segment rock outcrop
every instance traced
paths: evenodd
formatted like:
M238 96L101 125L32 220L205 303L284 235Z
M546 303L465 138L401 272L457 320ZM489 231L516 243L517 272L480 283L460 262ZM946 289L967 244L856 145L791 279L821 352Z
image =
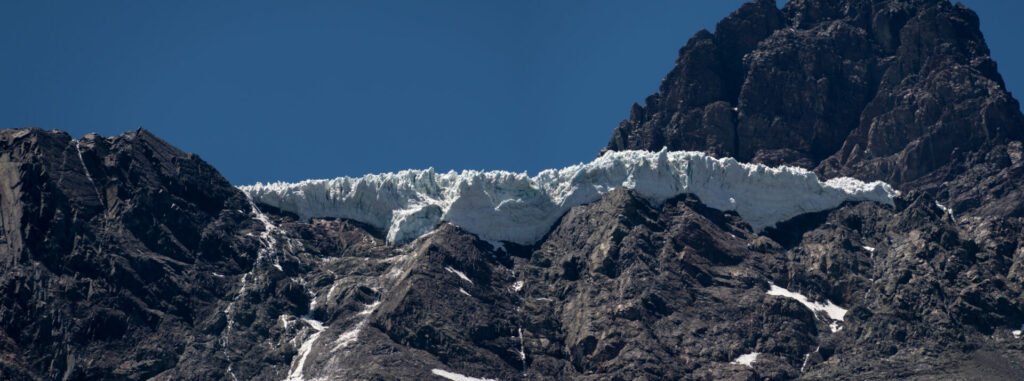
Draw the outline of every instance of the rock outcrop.
M112 138L89 135L76 141L63 132L24 129L0 131L0 260L4 261L0 278L0 324L3 328L3 354L0 358L0 379L36 378L45 379L150 378L175 365L190 346L216 345L218 337L209 319L219 315L233 285L219 281L221 274L239 274L252 266L255 241L243 234L252 227L242 223L249 207L245 197L195 155L184 153L143 130ZM200 378L222 365L208 361L192 374Z
M644 106L634 105L629 117L614 132L607 150L646 149L696 150L771 165L787 164L811 169L826 178L843 176L886 181L901 190L925 190L957 211L993 217L1022 216L1016 208L992 208L989 201L1013 202L991 188L1021 188L1021 177L1002 171L1018 163L1009 152L1018 152L1024 132L1024 120L1018 103L1007 91L980 31L977 14L961 5L952 5L948 0L791 0L780 11L771 0L750 1L718 24L714 34L700 30L681 50L675 67L664 79L659 92L647 98ZM969 191L979 180L988 183L983 195Z
M0 380L154 379L289 380L314 379L530 379L551 380L1024 379L1024 205L1020 110L1003 86L970 10L941 0L790 0L781 11L770 1L751 2L721 22L714 33L700 32L686 45L661 90L616 130L610 149L689 149L765 163L799 165L826 177L845 175L889 181L903 191L891 203L845 202L836 208L803 214L758 233L735 212L713 208L692 193L653 203L634 190L618 188L567 210L536 243L494 242L444 222L409 243L389 243L386 232L365 221L301 216L250 200L206 163L141 130L114 137L86 136L77 140L62 132L22 128L0 132Z

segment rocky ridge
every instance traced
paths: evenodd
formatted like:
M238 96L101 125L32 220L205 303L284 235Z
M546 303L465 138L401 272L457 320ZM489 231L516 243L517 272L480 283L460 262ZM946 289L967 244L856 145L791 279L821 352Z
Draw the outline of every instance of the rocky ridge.
M898 189L926 191L955 210L991 217L1021 217L1021 211L1011 208L993 209L992 204L1020 204L1016 193L1008 197L994 187L1020 189L1020 178L1002 170L1019 166L1020 141L1024 135L1024 121L1019 104L1006 89L979 28L978 16L962 5L952 5L948 0L844 0L838 1L792 0L779 10L771 0L752 1L718 23L714 34L700 30L681 50L674 69L663 79L659 93L647 97L644 106L634 105L629 118L617 127L606 150L645 149L696 150L756 163L794 165L813 170L824 178L843 176L886 181ZM991 188L968 191L982 178Z

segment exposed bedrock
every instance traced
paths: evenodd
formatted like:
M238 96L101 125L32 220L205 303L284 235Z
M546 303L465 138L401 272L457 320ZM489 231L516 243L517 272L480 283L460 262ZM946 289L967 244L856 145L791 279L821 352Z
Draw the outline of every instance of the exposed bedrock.
M791 0L779 11L772 1L754 1L688 42L660 90L614 132L611 150L694 150L772 165L800 165L827 179L845 176L889 182L902 192L885 203L842 198L834 205L785 219L758 232L741 209L716 206L715 194L686 191L655 197L618 179L584 201L566 204L531 243L496 241L441 219L450 206L440 202L399 215L403 227L427 231L400 245L377 220L308 215L251 200L196 155L184 153L143 130L112 137L89 135L76 140L64 132L22 129L0 130L0 379L128 380L439 379L463 376L484 379L621 380L954 379L1024 379L1024 199L1020 111L990 60L973 12L943 0Z
M644 106L634 105L629 116L614 132L607 150L649 149L696 150L756 163L797 165L812 170L826 178L849 175L863 180L884 180L900 190L925 190L956 210L982 216L1021 216L1020 207L981 207L991 201L1013 202L1002 189L1021 187L1021 178L1003 170L1018 166L1020 146L1024 123L1019 104L1006 89L980 31L976 13L945 0L889 1L852 0L832 1L810 0L788 1L783 9L776 9L772 0L752 1L717 24L715 32L699 31L681 50L674 69L663 79L659 92L647 98ZM983 195L969 190L984 177Z

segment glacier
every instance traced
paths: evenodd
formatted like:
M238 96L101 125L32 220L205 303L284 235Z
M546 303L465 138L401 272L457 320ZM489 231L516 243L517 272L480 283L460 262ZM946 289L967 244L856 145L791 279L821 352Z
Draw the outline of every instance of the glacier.
M812 172L801 168L742 163L732 158L715 158L700 152L681 151L671 152L664 149L659 152L639 151L611 151L592 161L558 169L545 170L532 177L523 172L463 170L437 174L432 168L352 177L285 182L263 183L238 187L253 200L297 215L301 218L345 218L368 224L384 231L389 242L397 244L405 243L431 231L441 222L450 222L484 239L528 245L540 240L557 220L572 207L596 201L604 194L618 187L629 187L655 206L686 192L695 195L706 205L715 209L736 211L756 232L801 214L832 209L847 201L872 201L891 205L898 192L884 182L864 182L848 177L834 178L823 182Z

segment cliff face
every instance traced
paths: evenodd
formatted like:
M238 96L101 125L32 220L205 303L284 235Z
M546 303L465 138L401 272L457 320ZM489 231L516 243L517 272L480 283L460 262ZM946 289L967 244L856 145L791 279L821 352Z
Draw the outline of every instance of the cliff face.
M196 327L223 308L217 304L232 290L216 281L216 274L232 274L251 266L253 259L247 254L255 242L242 234L246 227L238 225L242 209L249 209L245 197L195 155L185 154L143 130L108 139L93 135L75 141L65 133L26 129L0 131L0 216L2 220L0 255L4 267L0 277L0 323L3 327L3 355L0 365L4 378L36 377L52 379L69 378L150 377L175 364L186 346L215 341L217 337Z
M780 11L769 0L749 3L720 23L715 33L701 32L688 42L660 91L616 130L610 149L692 149L766 163L801 165L827 177L845 175L890 181L904 192L891 203L847 202L832 209L797 216L759 234L738 213L713 209L692 193L651 204L637 191L619 188L567 210L538 242L528 245L488 241L447 222L409 243L394 244L366 221L303 217L250 200L197 156L184 153L143 130L107 138L91 135L76 140L59 131L15 128L0 133L0 379L438 379L455 374L487 379L618 380L647 379L1024 379L1024 231L1019 107L1004 89L970 11L943 1L791 1Z
M718 24L714 34L701 30L682 48L674 69L664 78L659 92L647 98L644 106L634 105L629 117L615 131L607 149L696 150L758 163L795 165L814 170L825 177L851 176L867 180L883 180L898 188L926 190L956 210L992 216L1021 215L1022 210L997 210L983 205L1001 197L968 191L977 180L999 178L991 187L1020 188L1019 176L1000 173L1007 167L1019 168L1020 139L1024 136L1024 121L1018 103L1006 90L979 29L979 19L971 10L944 0L844 0L840 1L792 0L779 11L771 0L749 2Z

